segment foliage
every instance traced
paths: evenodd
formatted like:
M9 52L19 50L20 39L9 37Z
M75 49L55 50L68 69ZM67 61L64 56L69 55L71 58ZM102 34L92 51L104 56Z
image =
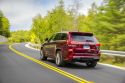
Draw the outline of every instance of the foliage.
M73 17L67 13L66 12L63 7L63 3L61 0L60 3L56 8L49 12L48 11L48 15L45 17L43 19L41 15L36 16L33 20L33 22L31 32L33 36L35 33L35 37L37 37L37 38L34 38L34 40L38 41L38 39L39 37L39 39L42 43L46 37L49 37L56 32L63 31L71 30L73 26L72 21ZM31 40L33 40L32 38Z
M106 55L101 55L100 62L103 63L109 64L122 67L125 67L125 57L114 56Z
M122 43L125 43L123 40L124 40L124 36L123 34L125 34L125 23L124 25L125 19L125 1L121 0L105 0L102 6L100 8L99 6L99 11L97 12L99 12L96 16L98 17L96 18L98 23L97 26L99 28L95 29L98 31L95 33L99 32L97 33L102 35L99 36L104 44L104 47L107 47L104 49L119 50L114 48L116 48L120 47ZM118 37L119 35L121 39L122 38L120 42L115 42L119 39L116 38L120 38ZM120 50L125 50L123 46L123 49ZM120 43L119 44L119 45L116 44ZM121 37L122 35L123 37Z
M111 47L110 49L113 50L120 50L118 51L125 49L125 34L121 35L117 35L115 38L114 37L110 43Z
M10 32L9 28L10 26L9 21L3 14L1 10L0 12L0 35L2 35L6 37L9 37L10 36Z
M30 41L30 33L31 32L27 31L19 30L21 31L17 31L11 32L11 37L9 38L9 42L15 43L14 42L18 43L22 42L26 42Z

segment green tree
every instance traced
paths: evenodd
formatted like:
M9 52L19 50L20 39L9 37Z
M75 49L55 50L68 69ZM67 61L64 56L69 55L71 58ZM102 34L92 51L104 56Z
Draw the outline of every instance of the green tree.
M94 32L99 39L102 44L103 49L107 49L116 50L114 49L118 48L117 43L116 44L115 40L120 37L117 36L120 36L124 34L125 34L125 27L124 29L125 25L124 23L125 21L125 1L123 0L104 0L102 5L99 7L95 6L97 5L93 3L91 7L91 9L89 9L88 15L85 20L85 24L90 28L91 32ZM122 46L123 48L125 47L123 46ZM125 50L125 49L121 49L124 50Z
M35 41L36 39L36 42L37 44L40 39L40 42L43 42L45 38L45 37L49 37L56 32L71 30L72 30L73 23L72 22L72 18L64 9L64 5L63 0L60 0L59 3L59 4L56 8L51 11L48 12L47 16L44 17L44 19L41 15L37 15L33 20L32 29L31 28L32 38L35 38L31 40ZM34 35L35 33L35 37Z
M11 37L9 37L9 42L19 42L17 43L24 42L29 42L30 40L30 35L29 37L30 33L29 31L19 30L20 31L15 31L11 32Z
M113 39L115 43L115 38L116 39L120 37L117 36L120 35L120 36L124 34L125 34L125 23L124 25L125 21L125 1L123 0L105 0L104 3L100 8L100 13L99 11L98 16L99 24L98 31L100 31L100 34L104 34L103 35L108 37L106 38L105 36L105 41L103 42L107 42L108 40L108 44L106 45L111 46L113 42L112 41ZM108 47L108 49L112 49L112 50L116 48L117 47L117 43L113 45L115 46L112 46L115 48ZM124 48L123 50L125 50Z
M9 28L10 26L9 21L3 14L1 10L0 12L0 35L2 35L6 37L9 37L10 36L10 32Z
M3 14L1 10L0 12L0 34L1 36L3 31L2 24L2 20Z

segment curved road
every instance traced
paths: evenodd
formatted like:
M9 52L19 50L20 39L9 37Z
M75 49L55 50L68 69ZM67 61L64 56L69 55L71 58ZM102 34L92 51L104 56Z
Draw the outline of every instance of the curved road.
M0 45L0 83L75 83L77 82L60 74L42 66L21 56L20 56L12 51L8 48L8 45ZM69 72L69 73L84 79L88 81L91 81L95 83L125 83L125 70L118 69L111 67L100 65L99 64L94 68L89 68L84 65L84 64L77 63L75 64L69 64L65 67L60 67L58 68L64 71ZM39 52L40 51L30 49L25 47L25 43L20 43L22 44L14 44L12 47L18 51L24 54L29 55L29 56L39 60L40 55ZM53 60L49 59L48 61L43 61L46 63L56 67Z

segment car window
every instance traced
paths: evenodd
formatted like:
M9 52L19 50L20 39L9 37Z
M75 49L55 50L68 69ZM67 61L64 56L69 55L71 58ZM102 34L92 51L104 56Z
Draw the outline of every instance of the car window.
M92 35L79 34L72 34L71 37L73 41L84 42L98 42L96 38Z
M54 34L51 38L50 36L49 42L54 42L52 41L60 40L61 36L61 33L56 33L58 34Z
M58 33L54 36L53 41L57 40L60 40L61 36L61 33Z
M50 38L49 40L50 42L58 40L66 40L67 38L67 34L65 33L58 33L56 34L51 37Z
M54 38L56 34L52 35L49 39L49 42L53 41Z
M61 36L61 40L67 40L67 34L66 33L62 33Z

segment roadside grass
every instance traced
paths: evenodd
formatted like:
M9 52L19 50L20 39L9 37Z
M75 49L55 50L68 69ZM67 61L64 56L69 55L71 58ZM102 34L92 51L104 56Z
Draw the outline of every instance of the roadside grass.
M0 46L2 44L10 44L7 42L0 42Z
M10 42L0 42L0 45L5 44L10 45L14 43Z
M114 56L104 55L102 53L100 61L101 63L110 64L115 66L124 67L125 69L125 57Z

